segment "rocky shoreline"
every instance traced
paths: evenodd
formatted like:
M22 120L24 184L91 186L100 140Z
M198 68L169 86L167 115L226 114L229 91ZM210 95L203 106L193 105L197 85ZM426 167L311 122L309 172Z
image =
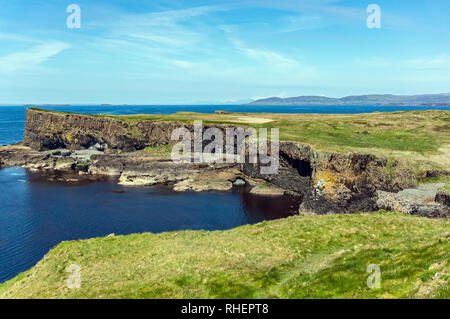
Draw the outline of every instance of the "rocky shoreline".
M289 142L280 142L280 165L278 174L262 175L259 170L261 163L230 164L174 163L169 156L156 156L146 151L147 147L170 144L170 130L180 125L192 130L190 125L173 122L140 121L132 123L104 117L43 111L28 108L24 141L18 144L0 147L0 167L19 166L36 172L45 172L50 176L56 174L64 181L65 174L67 182L102 179L111 176L116 177L119 184L126 186L146 186L162 184L172 186L175 191L228 191L235 185L246 184L254 188L250 191L255 194L274 196L289 194L303 198L298 213L305 214L350 213L383 209L431 217L449 218L450 213L448 192L442 192L437 188L432 191L424 191L423 196L410 196L416 186L416 177L412 171L386 159L367 154L341 154L316 151L307 145Z

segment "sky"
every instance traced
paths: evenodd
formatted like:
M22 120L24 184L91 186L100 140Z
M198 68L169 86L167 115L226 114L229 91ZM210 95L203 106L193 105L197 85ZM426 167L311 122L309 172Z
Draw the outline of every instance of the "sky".
M219 1L181 0L177 1L139 0L0 0L0 104L54 104L58 103L79 104L229 104L274 96L287 97L306 95L323 95L333 97L364 94L421 94L450 92L450 0L373 0L369 1L309 0L238 0ZM381 11L381 28L369 28L366 21L370 14L366 8L371 4L377 4ZM80 28L69 28L67 7L73 3L80 7Z

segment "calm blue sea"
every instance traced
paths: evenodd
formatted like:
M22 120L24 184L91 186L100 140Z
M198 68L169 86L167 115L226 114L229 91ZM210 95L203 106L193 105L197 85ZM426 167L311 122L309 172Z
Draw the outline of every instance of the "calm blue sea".
M121 234L148 232L158 233L168 231L191 229L220 230L232 228L242 225L286 217L296 213L299 205L298 200L290 197L269 198L252 195L241 188L236 188L229 192L209 192L205 193L185 192L177 193L166 187L125 187L118 185L115 181L95 182L79 185L48 181L46 177L30 173L20 168L5 168L0 170L0 283L28 269L38 262L50 249L62 241L105 236L112 233Z

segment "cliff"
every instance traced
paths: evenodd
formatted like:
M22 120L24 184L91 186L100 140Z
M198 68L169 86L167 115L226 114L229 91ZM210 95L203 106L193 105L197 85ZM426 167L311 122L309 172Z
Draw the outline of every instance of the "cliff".
M415 177L413 171L403 168L395 168L397 162L391 163L386 159L367 154L341 154L315 151L310 146L296 143L282 142L280 146L280 168L278 174L264 176L258 173L258 165L244 164L242 170L246 175L267 180L278 186L304 195L300 213L332 213L366 211L373 211L378 209L376 202L377 198L377 190L392 192L415 186Z
M24 144L36 150L47 150L61 148L65 148L75 150L88 148L97 144L106 148L114 150L132 151L142 149L148 146L162 145L168 143L170 139L170 132L176 127L180 126L180 123L172 122L154 122L146 121L135 123L129 123L111 118L100 116L56 112L52 112L36 109L27 109L26 116L26 125L24 137Z

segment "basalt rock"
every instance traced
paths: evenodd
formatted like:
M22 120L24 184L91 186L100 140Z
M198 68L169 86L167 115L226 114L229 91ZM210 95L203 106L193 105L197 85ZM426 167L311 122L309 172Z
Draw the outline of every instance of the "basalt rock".
M130 152L143 149L147 147L166 145L171 142L171 133L177 128L186 128L191 132L195 131L193 125L176 122L148 121L128 122L104 116L100 116L46 111L37 109L27 109L26 118L26 127L24 137L24 144L36 150L47 150L63 148L74 150L94 148L101 151L106 150ZM216 127L221 128L225 137L225 130L230 125L217 125ZM205 131L209 126L202 126Z
M107 147L115 150L132 151L142 149L148 146L162 145L167 144L170 138L169 134L173 128L181 125L176 123L156 122L145 121L137 123L129 123L106 117L98 117L89 115L62 113L48 112L40 110L28 109L26 119L26 128L24 136L24 144L36 150L45 150L63 148L76 150L94 147L102 148Z
M260 164L242 164L242 171L246 174L255 178L261 178L269 181L275 185L304 195L304 200L300 209L301 213L310 212L319 213L342 213L347 212L370 211L378 209L376 190L382 190L395 192L405 188L415 186L415 177L412 171L405 169L398 169L393 172L389 171L386 159L367 154L340 154L314 151L310 146L295 143L283 142L280 145L280 166L277 174L271 175L263 175L259 173ZM390 165L395 166L396 162Z
M17 166L21 166L26 164L35 163L39 163L47 160L50 158L50 154L45 152L39 152L23 145L20 143L14 145L2 146L0 148L0 158L1 166L6 167Z
M429 217L442 218L446 218L450 217L450 207L444 203L439 200L443 198L439 196L441 193L437 191L440 185L438 184L424 184L415 189L406 189L397 193L381 191L377 191L377 204L380 209L391 211L401 212L407 214L412 214Z
M174 162L169 159L159 159L148 156L135 154L128 154L124 155L95 155L91 156L91 164L89 168L89 173L93 175L106 175L119 176L119 184L126 186L147 186L159 184L175 184L176 190L181 191L192 189L196 191L221 190L225 190L230 189L232 184L228 179L236 178L236 172L232 168L236 165L228 164L216 164L214 165L190 163L178 163Z
M438 191L435 198L435 201L442 204L443 205L447 206L447 207L450 211L450 191L445 189L442 189Z

